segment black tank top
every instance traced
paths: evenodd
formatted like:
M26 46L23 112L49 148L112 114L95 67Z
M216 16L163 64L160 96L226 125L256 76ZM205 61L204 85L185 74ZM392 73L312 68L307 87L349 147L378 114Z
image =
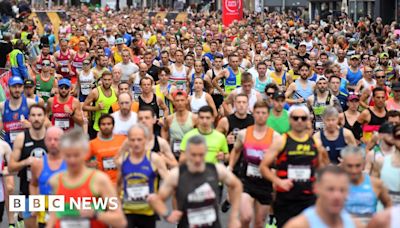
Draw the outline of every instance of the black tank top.
M157 153L161 152L160 151L160 147L159 145L158 136L156 135L154 135L154 145L151 151Z
M148 106L152 108L154 111L157 117L158 120L159 116L159 110L160 110L158 105L157 102L157 98L155 94L153 94L153 98L151 102L150 103L146 103L141 97L140 95L139 98L139 109L140 109L144 106Z
M368 110L370 112L371 118L369 123L367 124L370 125L382 125L385 121L386 123L387 117L387 111L385 107L385 116L383 117L378 117L369 107Z
M239 130L241 130L246 128L249 126L254 124L254 119L252 115L248 114L247 115L245 119L240 119L234 114L232 114L227 117L229 125L228 131L227 134L228 135L232 132L234 132L234 134L237 134ZM230 152L233 148L233 144L229 144L228 146Z
M345 113L343 113L345 122L343 127L350 130L353 134L355 138L355 139L360 140L361 138L360 132L362 132L362 130L361 129L357 129L357 128L356 124L350 125L350 124L347 119L347 117ZM359 128L360 128L359 124L358 127ZM357 120L356 121L357 123Z
M215 165L206 163L206 167L203 173L191 173L188 169L186 165L181 165L179 168L179 178L176 193L177 202L178 206L178 210L182 211L183 215L177 228L200 227L221 228L221 225L219 221L218 209L219 195L219 185L218 174Z
M318 152L314 140L310 137L303 142L299 142L292 138L289 134L285 134L287 139L284 147L277 157L276 162L277 176L282 179L293 179L293 188L287 192L279 188L276 189L277 193L277 200L282 201L299 201L316 199L312 189L312 185L315 180L315 172L318 165Z
M34 140L31 136L28 129L27 128L24 132L25 137L24 138L24 142L19 161L21 161L29 157L29 156L33 156L37 158L40 158L47 153L47 149L44 142L44 139L38 140ZM30 167L25 167L18 172L18 176L20 177L20 193L26 196L30 195L29 194L29 184L31 176L31 174ZM29 180L28 178L29 175Z
M332 141L327 139L324 133L324 130L321 130L320 133L321 140L323 145L326 149L328 153L330 161L335 164L339 164L340 152L347 144L345 140L344 133L344 129L340 127L339 132L337 139L336 139Z

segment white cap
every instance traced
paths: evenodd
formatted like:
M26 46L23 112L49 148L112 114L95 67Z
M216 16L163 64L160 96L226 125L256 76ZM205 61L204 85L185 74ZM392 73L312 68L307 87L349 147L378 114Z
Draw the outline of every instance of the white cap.
M305 115L310 116L310 112L307 106L302 104L298 105L300 104L294 104L296 105L292 105L289 109L288 111L289 115L290 116L294 111L298 110L302 110L307 114Z
M328 81L328 80L325 76L321 75L323 76L318 76L316 80L317 84L320 80L324 80Z
M299 47L303 45L306 46L307 46L307 43L304 41L302 41L299 45Z

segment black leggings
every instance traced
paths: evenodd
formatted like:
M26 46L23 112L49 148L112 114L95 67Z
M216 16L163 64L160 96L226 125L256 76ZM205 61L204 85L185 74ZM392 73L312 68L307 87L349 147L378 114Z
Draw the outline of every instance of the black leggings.
M132 214L125 214L126 217L128 222L128 227L131 228L156 228L156 216L151 216Z
M299 201L295 202L285 201L281 201L277 200L274 204L273 206L274 210L274 214L276 218L277 223L276 224L278 228L282 228L284 224L292 218L300 214L305 209L315 204L315 199L311 199L309 200Z

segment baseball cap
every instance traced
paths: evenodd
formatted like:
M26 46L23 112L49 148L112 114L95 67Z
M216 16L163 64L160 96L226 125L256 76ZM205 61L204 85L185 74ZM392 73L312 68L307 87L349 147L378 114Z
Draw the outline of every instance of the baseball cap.
M319 66L323 66L323 63L321 61L317 61L316 64L317 68Z
M358 55L353 55L349 58L352 59L356 59L360 60L360 56Z
M304 105L294 104L296 105L292 105L289 109L288 112L290 116L294 111L299 110L301 110L305 112L308 117L310 114L309 108L305 105Z
M307 43L303 41L299 44L299 48L301 46L307 46Z
M176 90L172 93L172 97L174 98L178 95L182 95L186 97L188 96L186 92L183 90Z
M400 90L400 82L394 82L392 85L392 90L400 91L398 90Z
M282 92L279 91L275 92L275 93L273 97L273 99L277 100L277 99L281 98L285 98L285 94Z
M385 58L383 57L389 58L389 54L385 52L384 52L380 54L379 57L380 58Z
M323 76L318 76L316 80L317 84L320 80L324 80L328 81L328 80L325 76L321 75Z
M23 80L19 77L13 76L15 77L11 77L8 81L8 85L10 86L19 85L24 85L24 84Z
M70 80L69 80L65 78L64 78L58 81L58 87L62 86L63 85L67 85L65 86L71 87L71 83Z
M349 101L356 100L360 100L360 98L355 94L350 94L347 99Z
M35 85L34 81L31 79L26 79L24 82L24 86L27 87L34 87Z
M389 133L389 134L393 132L394 125L392 123L386 122L384 123L380 126L380 127L378 131L380 133Z
M122 38L118 38L115 40L115 44L117 45L120 44L124 44L124 39Z

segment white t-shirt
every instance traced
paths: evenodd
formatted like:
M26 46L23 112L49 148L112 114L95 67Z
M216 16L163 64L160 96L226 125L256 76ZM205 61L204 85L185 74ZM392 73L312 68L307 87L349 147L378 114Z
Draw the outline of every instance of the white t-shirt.
M130 127L137 123L138 118L136 113L131 111L130 115L131 114L129 119L125 121L122 120L121 117L120 111L116 111L118 112L114 112L112 115L114 118L115 122L113 132L113 134L127 135L128 131Z
M128 64L124 64L121 62L117 64L113 67L119 67L117 68L121 69L121 81L127 81L129 80L129 76L133 74L138 72L139 71L139 67L134 63L130 62Z

